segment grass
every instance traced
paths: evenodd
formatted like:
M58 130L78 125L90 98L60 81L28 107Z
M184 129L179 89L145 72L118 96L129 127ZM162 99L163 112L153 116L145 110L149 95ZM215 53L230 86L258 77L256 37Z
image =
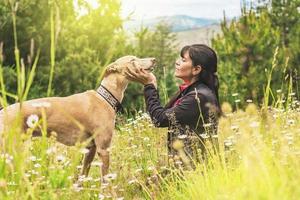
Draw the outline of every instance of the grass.
M300 194L299 184L300 176L300 137L299 133L300 127L299 102L292 102L298 107L287 111L280 109L271 109L268 114L267 119L262 119L260 112L254 104L249 104L245 111L239 110L232 113L228 104L222 105L227 117L220 119L219 130L219 139L221 144L221 160L211 157L207 165L198 164L196 170L180 172L167 164L166 139L166 130L155 128L150 121L148 115L141 113L134 119L124 120L119 130L115 133L110 151L111 155L110 179L109 183L100 185L100 173L99 168L100 162L97 157L93 163L89 178L80 178L83 183L83 188L74 184L74 177L81 167L80 161L85 150L81 146L67 147L56 142L54 137L48 138L44 137L31 139L30 134L21 135L14 130L2 136L5 142L5 151L0 154L0 199L97 199L102 198L123 199L297 199Z

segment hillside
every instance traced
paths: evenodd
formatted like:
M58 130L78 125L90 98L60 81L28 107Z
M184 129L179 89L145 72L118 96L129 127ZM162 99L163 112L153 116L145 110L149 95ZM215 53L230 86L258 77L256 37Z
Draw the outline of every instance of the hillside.
M172 31L177 32L183 31L200 28L201 27L213 24L218 22L219 21L214 19L198 18L185 15L175 15L173 16L163 16L150 19L138 20L133 20L125 22L124 27L124 29L132 31L138 30L141 26L147 27L151 29L154 29L156 25L163 22L164 23L172 27Z
M216 24L212 24L214 25L211 25L195 29L184 31L178 32L176 33L178 41L179 42L178 47L179 49L184 46L188 44L201 43L205 44L210 45L210 42L213 37L221 33L221 29L220 25Z

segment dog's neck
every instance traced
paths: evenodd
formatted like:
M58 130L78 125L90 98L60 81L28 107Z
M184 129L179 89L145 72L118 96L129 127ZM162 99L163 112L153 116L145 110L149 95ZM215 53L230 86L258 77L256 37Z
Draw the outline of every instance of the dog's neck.
M124 78L119 76L109 75L107 76L105 76L101 82L101 85L105 87L106 89L110 91L113 96L121 103L123 99L125 90L126 90L128 83L124 76Z

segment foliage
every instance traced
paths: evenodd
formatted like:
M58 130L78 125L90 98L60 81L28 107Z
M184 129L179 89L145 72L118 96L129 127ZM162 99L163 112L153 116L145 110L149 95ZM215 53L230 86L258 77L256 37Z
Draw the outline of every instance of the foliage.
M222 29L222 35L220 35L212 41L214 47L217 51L220 59L219 70L219 74L221 77L221 82L220 95L222 99L234 103L235 100L241 101L243 105L245 100L249 99L261 104L266 86L267 75L271 69L273 57L276 48L279 47L279 51L276 58L277 62L272 75L272 82L271 87L273 91L280 90L287 92L288 89L282 87L282 83L293 78L293 84L294 92L299 93L297 86L297 74L299 70L299 43L295 42L290 43L287 41L298 41L297 33L300 29L300 23L297 23L299 18L299 12L295 11L295 6L291 9L291 13L285 17L278 17L284 14L278 14L278 7L283 6L286 13L289 8L287 5L276 5L274 4L270 7L264 4L258 8L243 9L242 16L237 19L233 19L230 23L225 17L221 25ZM230 96L235 93L239 94L238 99ZM294 5L298 1L287 1Z
M50 65L50 19L50 5L54 7L55 59L54 81L53 95L60 95L64 96L89 89L93 89L99 84L101 72L106 65L114 59L127 53L128 45L125 41L125 35L122 29L122 20L120 16L120 1L99 1L100 6L96 9L90 9L89 5L83 1L78 1L79 9L74 4L73 0L53 1L35 1L22 0L15 4L11 1L6 0L0 2L0 8L5 11L0 13L0 20L3 30L0 34L0 40L4 45L4 58L3 65L9 68L13 68L15 64L14 50L15 46L13 35L11 33L13 29L11 16L12 8L17 7L16 11L17 21L17 31L18 37L17 44L26 68L30 67L36 55L36 48L40 50L40 58L38 63L37 74L29 98L45 96L48 85ZM7 89L12 89L11 94L16 92L14 79L7 77L6 84ZM88 10L84 15L80 14L78 9Z
M150 30L142 26L141 26L140 30L134 33L134 37L133 54L139 57L152 57L156 58L157 62L157 66L154 72L156 76L160 92L160 96L162 104L166 103L171 95L173 95L177 89L175 84L174 69L175 60L179 53L176 51L177 43L175 34L171 32L171 27L162 22L156 26L154 30ZM144 107L143 104L143 89L141 85L134 84L130 84L128 90L127 96L124 100L124 103L131 102L131 105L125 104L130 110L138 110Z

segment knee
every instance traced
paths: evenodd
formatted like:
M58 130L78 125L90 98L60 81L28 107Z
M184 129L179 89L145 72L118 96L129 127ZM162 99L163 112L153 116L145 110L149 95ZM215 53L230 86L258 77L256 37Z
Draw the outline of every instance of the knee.
M108 156L109 155L109 151L107 149L97 148L97 153L102 156Z

